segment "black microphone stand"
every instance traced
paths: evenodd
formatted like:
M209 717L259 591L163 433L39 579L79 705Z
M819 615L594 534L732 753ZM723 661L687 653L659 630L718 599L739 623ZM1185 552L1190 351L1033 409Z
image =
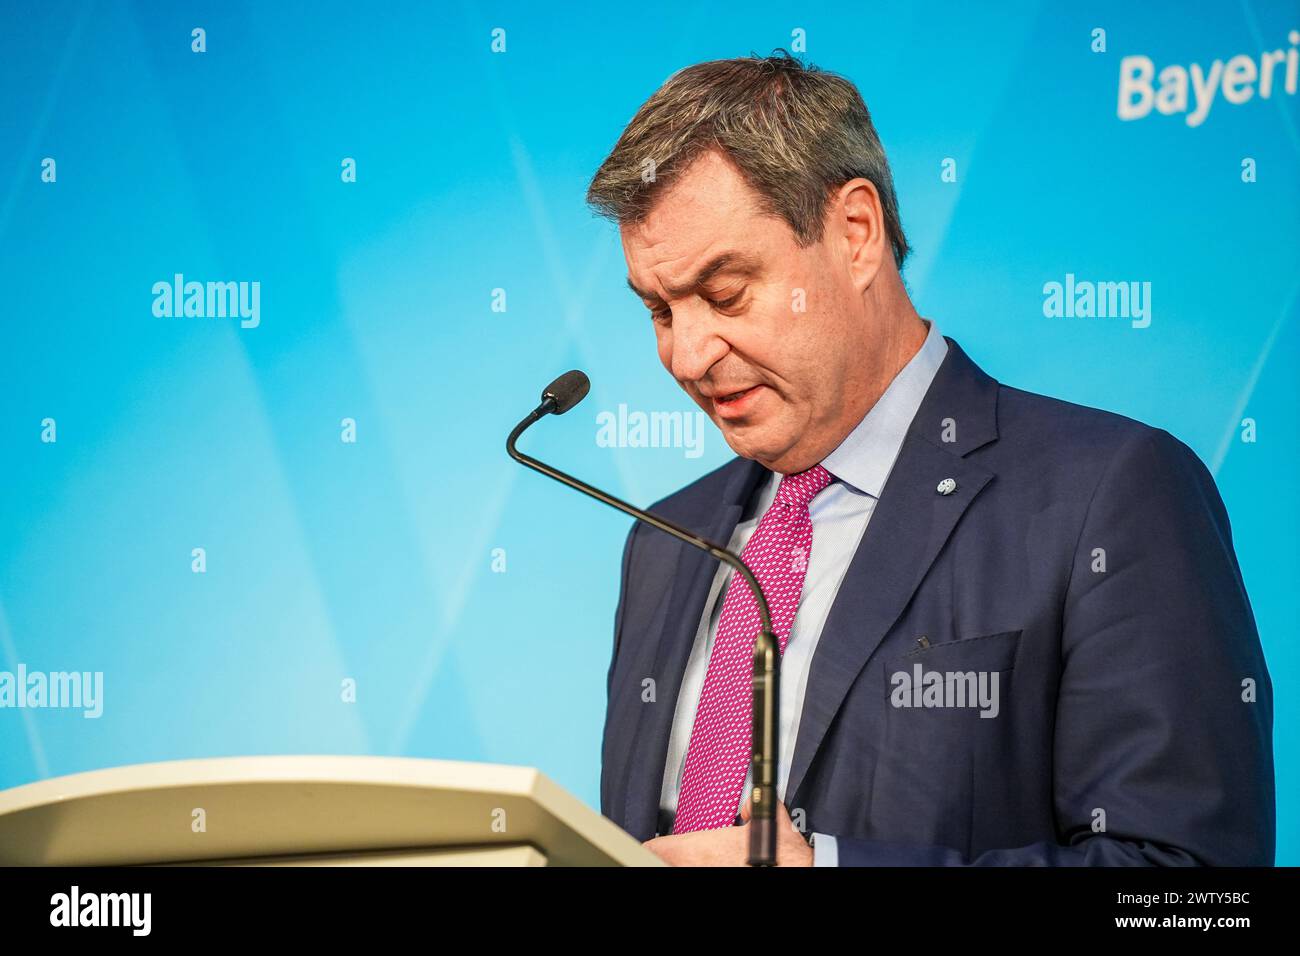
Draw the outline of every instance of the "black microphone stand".
M737 555L667 520L637 508L586 483L518 451L515 444L524 431L547 414L566 412L576 401L570 402L562 409L553 392L554 385L543 394L541 403L513 429L506 442L507 453L516 461L699 549L730 566L743 577L754 595L760 615L761 629L755 641L753 661L753 695L751 751L752 792L748 863L752 866L776 866L776 811L780 650L778 641L772 630L768 605L755 576Z

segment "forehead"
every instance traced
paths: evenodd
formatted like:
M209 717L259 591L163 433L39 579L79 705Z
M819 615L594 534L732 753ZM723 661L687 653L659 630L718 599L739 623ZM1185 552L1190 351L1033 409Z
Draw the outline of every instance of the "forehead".
M724 248L757 251L777 237L777 225L788 229L783 220L763 212L760 196L744 179L732 164L716 152L707 152L696 160L669 185L641 221L622 224L620 233L630 273L635 281L638 271L662 269L671 272L688 269L698 260Z

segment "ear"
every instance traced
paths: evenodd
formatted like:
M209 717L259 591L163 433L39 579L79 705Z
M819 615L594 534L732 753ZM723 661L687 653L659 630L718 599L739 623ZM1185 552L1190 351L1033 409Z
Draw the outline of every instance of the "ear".
M875 280L887 255L892 257L892 250L886 236L882 207L876 187L867 179L856 178L844 184L836 192L829 211L832 219L828 227L842 234L852 282L859 293L864 292Z

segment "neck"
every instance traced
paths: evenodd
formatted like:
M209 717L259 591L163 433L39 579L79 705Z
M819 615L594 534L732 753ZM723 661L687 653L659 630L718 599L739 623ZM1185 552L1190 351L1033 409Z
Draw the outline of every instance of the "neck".
M846 396L846 414L841 432L827 453L837 447L867 414L888 388L898 374L919 351L928 335L928 328L914 308L898 274L891 270L868 290L866 305L869 315L879 316L878 321L866 321L871 339L868 345L873 359L868 365L868 371L852 396Z

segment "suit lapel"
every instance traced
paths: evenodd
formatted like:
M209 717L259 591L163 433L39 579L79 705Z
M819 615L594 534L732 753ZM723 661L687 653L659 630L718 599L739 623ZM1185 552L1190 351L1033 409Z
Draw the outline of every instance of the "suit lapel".
M645 839L654 834L671 729L680 687L718 562L701 550L678 542L676 548L678 557L662 632L658 640L654 673L659 682L657 703L640 705L632 746L635 752L629 761L624 828L635 835L646 834ZM697 519L681 522L707 539L725 548L738 524L747 501L768 471L755 461L736 458L720 506L713 502L701 502L702 510ZM661 534L649 528L646 533Z
M795 746L785 797L787 804L797 805L798 791L834 717L857 676L902 613L967 508L995 474L962 456L996 439L996 383L986 375L949 339L949 351L914 419L861 542L849 565L826 622L811 664L797 742L781 741L781 747ZM937 491L938 484L949 477L956 482L956 490L946 496Z

